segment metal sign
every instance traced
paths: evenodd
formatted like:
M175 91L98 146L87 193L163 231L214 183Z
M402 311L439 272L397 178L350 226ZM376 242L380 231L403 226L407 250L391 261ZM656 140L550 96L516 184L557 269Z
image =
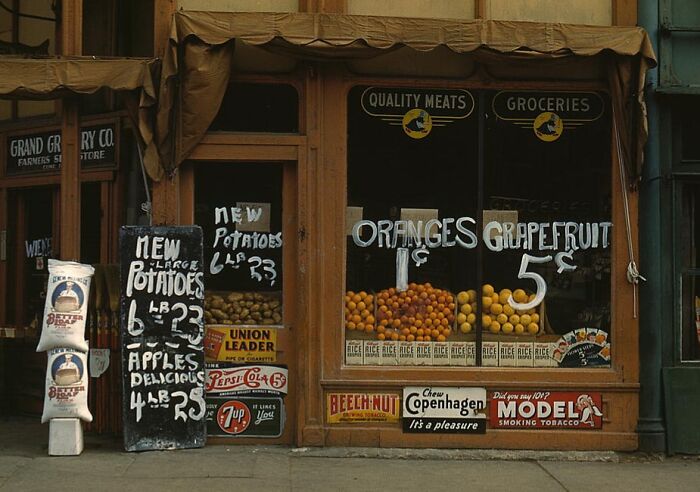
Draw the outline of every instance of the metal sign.
M328 393L326 403L327 413L326 417L329 424L366 422L399 422L400 395L393 393Z
M403 404L402 419L404 432L415 433L485 433L486 425L486 388L448 387L406 387L403 391Z
M600 393L565 392L533 391L496 391L491 394L490 409L490 426L494 428L525 429L598 429L602 427L602 398Z

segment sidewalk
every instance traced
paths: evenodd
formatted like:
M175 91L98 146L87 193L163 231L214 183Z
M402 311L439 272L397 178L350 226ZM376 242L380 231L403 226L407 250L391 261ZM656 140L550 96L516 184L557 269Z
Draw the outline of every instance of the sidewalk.
M607 490L654 491L700 491L700 459L694 456L669 458L619 453L554 453L481 450L470 451L412 450L382 450L358 448L296 448L253 446L209 446L202 449L164 452L127 453L121 448L121 442L110 438L87 436L85 452L79 457L47 457L48 427L26 419L0 420L0 490L16 491L50 490L54 491L101 490L128 491L163 490L322 491L451 491L480 490L595 491Z

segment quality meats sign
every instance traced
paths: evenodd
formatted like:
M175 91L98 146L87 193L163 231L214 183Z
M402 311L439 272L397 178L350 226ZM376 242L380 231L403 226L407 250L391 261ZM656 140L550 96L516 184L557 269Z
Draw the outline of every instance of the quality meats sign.
M602 425L602 398L600 393L562 392L534 391L496 391L491 394L490 409L490 427L495 428L522 429L600 429Z
M226 396L240 394L257 394L286 395L288 390L288 369L281 367L260 365L244 366L235 366L224 363L208 363L206 367L206 378L205 389L207 396Z
M405 387L403 393L403 410L402 415L403 431L409 433L485 433L486 425L485 409L486 405L486 390L482 388L450 387Z
M210 436L237 437L250 437L273 438L280 437L283 433L285 417L285 410L282 398L278 397L216 397L207 399L206 407L207 433Z
M400 395L391 393L327 393L327 422L331 424L365 422L399 422Z

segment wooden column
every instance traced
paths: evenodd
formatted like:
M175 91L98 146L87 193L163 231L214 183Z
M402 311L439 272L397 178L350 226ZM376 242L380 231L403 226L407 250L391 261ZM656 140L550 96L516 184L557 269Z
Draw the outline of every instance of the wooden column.
M177 172L172 178L164 177L158 182L154 182L152 188L152 216L153 224L178 224L180 216L180 202L179 191L180 179ZM154 56L162 58L167 47L169 31L172 15L176 9L176 2L172 0L154 0Z
M80 214L81 210L80 189L80 121L77 99L67 98L63 100L61 111L61 148L62 158L61 162L60 221L60 258L66 260L80 260ZM82 55L82 0L63 0L61 15L61 46L63 55Z

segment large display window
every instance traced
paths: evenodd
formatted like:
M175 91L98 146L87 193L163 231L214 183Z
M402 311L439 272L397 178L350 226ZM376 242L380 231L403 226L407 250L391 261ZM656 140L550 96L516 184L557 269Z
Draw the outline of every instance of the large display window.
M346 290L343 302L346 365L547 367L610 367L612 338L611 307L611 133L608 95L595 91L471 90L466 88L363 86L352 87L347 98L348 144L346 235Z

